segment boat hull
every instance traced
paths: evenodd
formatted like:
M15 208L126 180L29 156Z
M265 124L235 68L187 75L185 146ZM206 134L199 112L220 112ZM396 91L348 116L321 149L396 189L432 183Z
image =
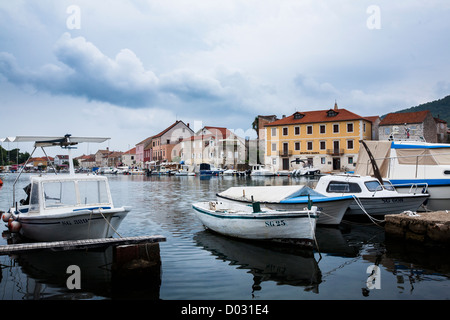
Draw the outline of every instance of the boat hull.
M387 214L398 214L407 211L417 211L428 197L428 194L420 195L407 195L403 196L400 194L399 196L391 197L379 197L381 198L374 197L357 197L357 201L354 201L350 204L349 209L345 214L350 216L357 215L366 215L366 213L372 216L383 216Z
M340 224L343 217L354 198L350 197L335 198L337 199L322 197L312 197L310 198L314 205L318 207L318 209L321 213L317 221L317 224L330 225L336 225ZM308 204L308 199L305 197L300 198L293 198L276 202L261 202L265 207L275 210L303 210ZM237 200L218 195L217 196L220 201L232 203L243 203L250 204L251 200Z
M420 187L427 185L427 193L429 194L429 198L425 203L427 210L435 211L446 210L450 209L450 180L446 179L443 183L439 183L438 179L428 179L406 180L391 179L391 181L395 186L397 191L401 193L406 193L411 191L411 185Z
M104 238L112 237L116 232L121 223L131 209L128 207L108 209L101 210L101 214L98 210L81 210L67 213L43 215L21 215L16 219L21 223L20 234L25 237L37 241L59 241Z
M233 212L221 209L217 210L212 210L208 208L209 202L193 203L196 215L205 227L223 235L244 239L253 240L281 240L295 240L300 241L306 244L312 244L318 214L312 213L305 211L300 212L286 211L272 211L252 213L253 212ZM222 202L214 202L227 208L229 204Z

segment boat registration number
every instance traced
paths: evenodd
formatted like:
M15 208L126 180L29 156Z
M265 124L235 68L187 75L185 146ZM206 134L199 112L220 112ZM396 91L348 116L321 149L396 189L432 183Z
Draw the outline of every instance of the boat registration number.
M382 199L383 203L399 203L403 202L403 199L402 198L396 199L395 198L391 199L387 198L388 199Z
M276 227L285 226L286 224L287 223L283 220L272 220L270 221L265 221L265 226L268 227Z
M89 219L75 219L72 221L61 221L62 225L73 225L84 224L89 222Z

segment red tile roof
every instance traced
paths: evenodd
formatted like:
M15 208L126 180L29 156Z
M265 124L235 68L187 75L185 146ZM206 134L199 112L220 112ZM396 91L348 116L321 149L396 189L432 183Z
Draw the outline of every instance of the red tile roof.
M404 113L391 113L387 114L385 118L380 122L380 126L383 125L406 124L404 123L422 123L428 115L430 112L429 110L425 110L423 111L412 112Z
M366 120L365 118L358 115L345 109L327 109L329 110L324 110L301 112L297 112L292 115L272 122L265 125L266 126L277 126L281 125L302 124L310 123L333 122L341 121L358 120ZM334 116L329 116L329 113L332 114L334 113L338 113ZM301 118L294 119L296 115Z

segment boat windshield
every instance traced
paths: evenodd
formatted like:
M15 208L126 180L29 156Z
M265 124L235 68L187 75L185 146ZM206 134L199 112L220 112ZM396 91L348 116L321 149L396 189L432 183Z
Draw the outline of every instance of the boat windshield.
M378 180L375 180L371 181L365 182L365 184L368 190L372 192L384 190L383 189L390 191L394 191L395 190L391 183L388 181L383 181L383 188L381 185L379 181Z
M90 181L79 181L78 183L80 195L80 201L82 205L96 204L109 203L109 199L106 185L106 181L102 180L94 180Z
M55 181L43 183L44 193L44 204L45 208L52 208L66 206L89 205L110 203L107 190L106 181L102 180L92 180L90 181L78 181L76 184L75 181ZM78 200L76 189L78 185L79 196Z
M64 206L73 206L77 205L77 200L74 181L58 181L54 182L47 182L43 183L44 191L44 206L47 208L52 208Z

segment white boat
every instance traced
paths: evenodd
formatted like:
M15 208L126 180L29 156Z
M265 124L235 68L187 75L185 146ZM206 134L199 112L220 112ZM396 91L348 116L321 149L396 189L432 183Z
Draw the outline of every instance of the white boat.
M118 173L118 169L113 167L102 167L98 169L97 173L102 174L116 174Z
M428 143L423 141L403 140L393 140L391 141L365 141L365 142L378 166L381 176L389 180L399 192L408 192L411 190L424 190L429 194L429 198L425 203L427 209L434 211L450 209L450 144L438 143ZM364 148L360 148L357 165L354 172L361 175L373 175L373 170L371 166L370 157Z
M25 189L28 193L28 198L16 203L15 186L20 175L16 179L13 186L13 203L10 209L1 216L6 221L11 232L17 232L27 238L38 241L56 241L111 237L116 233L120 224L131 209L131 207L114 207L107 178L103 176L88 174L75 174L70 150L71 146L81 142L103 142L109 138L80 138L67 135L63 137L22 137L8 138L13 142L22 142L35 141L35 147L30 159L37 147L61 146L68 149L69 157L69 174L40 176L42 175L31 176L29 187Z
M424 201L428 199L429 195L422 193L399 193L388 180L383 180L383 185L375 178L369 176L365 176L342 174L337 175L330 175L322 176L316 184L315 191L328 196L345 195L352 195L354 199L345 215L358 215L383 216L387 214L397 214L406 211L417 211Z
M277 174L271 170L268 169L261 165L253 165L251 171L250 175L253 176L274 176Z
M317 223L327 225L339 225L346 211L350 204L354 199L351 195L341 196L336 196L330 197L323 195L304 185L290 185L288 186L254 186L232 187L216 195L219 201L234 203L249 204L254 201L259 202L266 207L275 210L301 210L311 202L316 206L321 213Z
M224 171L223 170L223 175L230 176L237 175L238 173L238 171L234 169L228 169Z
M308 245L312 245L315 233L316 221L320 214L315 205L308 210L307 208L298 211L286 210L273 210L259 207L257 203L253 205L231 204L218 201L203 202L195 203L193 205L197 216L204 226L214 231L227 236L244 239L282 241L291 240Z
M176 176L194 176L196 175L195 172L189 170L189 166L187 165L181 165L181 168L177 170L174 174Z

